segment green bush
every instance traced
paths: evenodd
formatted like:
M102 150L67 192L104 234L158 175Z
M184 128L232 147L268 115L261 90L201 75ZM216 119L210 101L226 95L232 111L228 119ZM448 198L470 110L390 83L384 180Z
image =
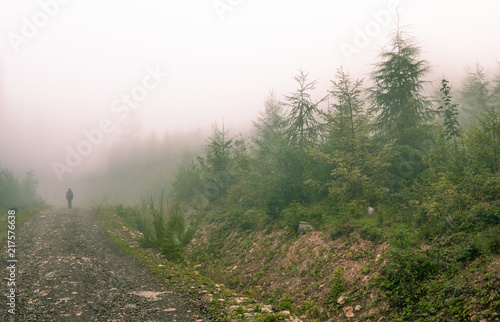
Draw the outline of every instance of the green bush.
M352 218L357 219L361 218L364 214L364 208L365 210L364 202L356 201L350 201L350 202L346 204L343 208L343 215L347 218Z
M384 239L384 235L381 229L377 227L374 227L369 225L365 225L365 226L361 228L360 234L362 238L370 241L375 242L381 243Z
M167 235L163 241L160 248L162 252L168 260L175 261L181 260L183 257L183 248L179 241L175 239L173 235Z
M291 310L293 307L294 300L288 295L284 294L278 301L277 308L279 310Z
M292 202L282 213L282 217L286 227L290 232L295 233L297 229L299 221L307 221L306 209L302 205L297 202Z
M165 219L166 207L164 203L163 193L156 202L153 196L149 195L142 199L141 210L139 217L140 226L143 227L143 236L139 241L141 247L154 248L159 248L161 245L165 237Z
M254 210L249 210L237 217L237 224L238 228L244 231L248 231L256 229L261 229L270 218L265 214L261 212Z
M186 229L186 222L178 204L175 204L169 208L169 216L165 226L165 236L160 248L168 260L179 260L183 258L183 249L190 241L197 230L193 227Z
M344 221L336 223L335 223L330 234L330 239L335 240L343 236L347 236L351 234L356 228L353 224L352 221Z
M328 303L336 303L336 302L341 294L345 289L345 283L346 281L343 276L343 272L340 268L335 271L334 276L335 277L332 277L330 281L332 284L330 288L329 295L326 301Z
M155 248L160 249L167 259L176 261L182 259L184 247L190 242L196 232L196 226L192 223L190 225L186 223L180 207L177 203L168 208L164 203L162 194L157 201L152 196L148 196L143 202L141 220L141 224L145 227L143 233L143 237L139 240L141 247ZM117 209L124 213L123 207L118 206Z
M475 241L473 242L468 244L460 253L455 256L455 260L459 262L472 261L480 255L481 255L481 251L476 242Z
M414 249L415 241L409 230L399 226L390 237L391 250L390 251L390 260L384 267L384 279L381 283L382 288L386 290L392 303L398 306L409 305L418 302L423 293L421 283L434 273L437 272L437 263L431 259L427 253L418 249Z
M494 254L500 254L500 228L495 227L491 227L479 235L477 239L477 243L480 249L484 252Z

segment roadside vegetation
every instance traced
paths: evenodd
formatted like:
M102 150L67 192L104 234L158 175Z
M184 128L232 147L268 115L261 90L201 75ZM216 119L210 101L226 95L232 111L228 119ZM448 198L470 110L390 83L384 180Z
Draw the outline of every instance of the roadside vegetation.
M38 182L33 172L31 171L27 172L24 178L21 180L14 175L12 171L6 168L0 168L0 216L2 224L0 226L0 236L5 237L4 241L7 241L7 233L8 227L7 218L8 210L16 210L16 229L18 229L26 220L47 207L46 203L37 195L37 190Z
M174 280L181 289L186 278L198 286L184 290L203 297L220 316L229 320L239 317L277 321L290 315L313 321L356 319L369 320L385 317L391 320L431 321L436 320L492 320L500 318L500 156L500 76L488 81L480 64L468 70L459 90L453 89L447 79L442 80L434 98L423 95L430 63L423 59L416 40L397 27L367 81L354 78L340 67L331 82L331 90L318 100L311 99L316 83L301 69L294 78L298 89L280 98L271 92L260 116L254 123L254 135L250 138L234 136L223 126L215 124L201 154L180 167L169 194L147 195L140 204L96 208L105 220L116 220L112 230L124 225L130 230L137 245L150 250L125 248L130 252L158 255L138 255L157 271L161 264L167 280ZM233 304L222 309L212 286L223 284L218 294L235 291L254 305ZM270 305L275 315L259 316L262 305ZM307 228L304 235L298 228L302 226Z

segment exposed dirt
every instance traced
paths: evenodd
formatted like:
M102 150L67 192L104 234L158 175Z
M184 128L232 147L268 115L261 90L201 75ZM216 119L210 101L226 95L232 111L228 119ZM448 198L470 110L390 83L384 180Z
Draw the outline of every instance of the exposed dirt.
M157 277L151 275L146 268L140 266L129 256L120 252L118 248L109 241L98 224L97 216L90 209L50 209L31 218L16 233L16 255L17 261L15 319L9 312L4 295L1 307L0 320L5 321L205 321L211 320L204 307L193 300L167 289ZM6 263L6 252L2 251L0 258ZM7 296L6 282L4 279L2 289ZM8 271L3 269L2 280L8 276Z

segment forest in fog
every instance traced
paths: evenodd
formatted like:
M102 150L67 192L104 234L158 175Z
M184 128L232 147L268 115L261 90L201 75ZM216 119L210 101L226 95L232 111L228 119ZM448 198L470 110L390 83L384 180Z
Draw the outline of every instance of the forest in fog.
M214 122L210 133L205 134L200 131L169 133L162 135L143 133L140 117L130 117L109 151L105 165L95 174L88 175L80 180L75 190L81 192L80 203L137 202L145 195L167 195L170 199L193 204L206 204L228 198L242 207L264 209L269 216L276 217L291 203L327 202L338 211L360 211L367 207L384 207L401 198L415 201L427 215L435 215L446 210L447 215L464 202L450 198L449 193L459 193L478 180L494 185L498 173L500 141L499 133L500 75L497 71L485 71L480 62L465 65L462 78L451 83L445 76L440 81L428 82L425 77L431 72L431 62L422 58L417 38L399 27L392 32L388 46L382 50L369 75L352 75L340 66L332 77L329 90L323 94L313 93L318 81L312 78L306 70L298 69L293 76L295 90L281 95L272 89L261 107L260 115L245 129L230 128L221 120ZM32 170L19 180L9 169L3 168L2 173L0 204L4 207L41 202L36 195L37 179Z
M276 310L317 322L354 316L353 310L367 320L387 314L392 320L461 320L498 318L500 307L498 259L500 252L500 62L462 61L461 53L443 58L438 54L449 46L447 32L443 32L442 48L427 48L417 32L400 22L399 13L380 9L363 27L369 32L370 23L394 19L383 46L371 49L377 53L362 69L354 64L369 50L344 43L339 47L345 59L334 68L311 55L309 68L287 61L288 76L276 72L267 84L266 69L286 57L277 53L255 60L249 59L264 49L241 56L218 70L203 73L201 58L174 61L172 76L153 62L144 69L148 72L112 75L126 79L115 96L105 96L106 108L97 112L89 107L103 94L96 89L113 81L104 76L82 81L63 94L58 112L44 113L37 103L26 113L34 119L18 137L3 138L0 159L0 209L38 209L65 205L64 195L70 186L75 194L73 208L93 210L106 228L111 222L137 239L137 245L152 252L166 266L193 279L207 279L270 305ZM259 308L222 308L225 304L212 298L206 305L228 320L249 312L266 313ZM172 52L179 57L201 52L213 60L214 44ZM72 92L83 88L90 93L70 112L65 105ZM2 133L14 133L7 109L0 109ZM55 141L31 143L29 150L13 142L46 135ZM49 124L62 123L61 128L36 128L37 118ZM435 64L432 58L456 63L452 70ZM215 9L224 27L226 10L217 2ZM242 82L253 68L259 73L258 81ZM0 82L0 95L9 97L9 87ZM60 95L53 88L34 98ZM217 24L228 38L240 39ZM221 78L230 83L232 87L218 86ZM314 76L328 69L328 79ZM386 25L381 24L377 32L367 43L378 36ZM185 74L180 73L175 63L184 64ZM353 44L361 38L356 26ZM321 37L320 32L296 37ZM11 97L9 106L23 105ZM168 88L167 93L154 90L162 86ZM261 321L279 321L266 315ZM232 58L230 51L221 62Z
M246 206L266 209L270 215L276 215L293 201L306 202L329 200L337 206L357 205L374 207L401 193L402 189L416 189L415 183L437 182L441 185L455 184L478 175L485 177L498 173L500 81L499 71L485 71L479 61L465 66L462 78L451 82L445 77L438 81L429 82L425 79L431 70L431 63L421 57L417 39L400 29L393 31L390 45L383 50L370 75L351 75L340 66L330 81L330 89L323 94L313 93L317 82L305 70L297 70L293 76L296 87L294 91L280 95L272 89L263 103L259 117L251 121L253 126L243 129L229 127L221 120L214 122L211 131L203 137L201 132L158 135L140 135L140 122L135 120L129 123L110 152L105 173L87 179L88 188L83 184L81 190L94 191L93 201L109 199L122 202L147 193L158 194L162 192L181 201L203 203L226 197L234 198Z

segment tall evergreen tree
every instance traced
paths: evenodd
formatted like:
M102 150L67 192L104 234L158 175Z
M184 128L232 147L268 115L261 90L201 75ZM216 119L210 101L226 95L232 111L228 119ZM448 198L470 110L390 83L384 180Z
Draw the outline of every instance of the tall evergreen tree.
M349 74L347 74L339 67L336 76L336 80L331 81L333 88L329 91L330 95L335 101L332 105L327 118L331 126L331 131L336 132L337 139L344 140L348 139L353 144L357 133L367 122L367 116L363 109L364 102L361 97L363 80L352 80Z
M275 92L270 92L264 103L265 109L261 111L257 121L253 122L256 132L252 140L257 148L255 152L259 155L270 153L275 145L284 138L284 112L281 104L276 97Z
M486 79L484 69L480 63L476 63L474 67L466 66L465 76L462 82L462 87L460 93L461 104L465 120L470 120L480 117L486 110L489 106L490 100L488 87L489 83Z
M254 124L257 132L253 139L254 145L253 171L248 177L247 184L250 186L257 203L266 210L269 215L276 218L286 205L295 200L300 200L303 196L303 170L302 159L304 155L301 150L298 151L295 145L291 144L287 136L287 127L282 104L277 100L275 95L272 92L265 101L265 109Z
M500 109L500 74L497 74L493 82L494 83L491 97L491 101L494 107Z
M443 121L446 133L446 139L453 141L455 152L458 150L457 145L457 141L462 135L462 130L460 125L458 121L458 105L453 103L452 104L452 99L448 80L443 79L441 89L443 104L439 106L438 110L442 113Z
M500 110L493 107L487 107L485 113L479 118L478 123L474 122L468 135L467 140L468 147L472 158L475 159L475 163L478 168L488 169L495 173L500 170Z
M346 209L355 204L360 205L374 205L382 200L389 190L383 184L386 171L389 165L388 161L393 154L390 145L375 148L372 138L369 134L369 120L367 112L363 109L364 105L361 88L363 80L353 80L341 68L337 70L336 78L332 83L333 87L329 94L334 101L327 116L328 136L324 146L310 152L311 157L315 160L313 170L309 170L307 183L322 192L326 189L330 198L338 203L340 207ZM329 169L325 177L323 169Z
M222 196L233 182L234 177L233 174L232 163L233 139L229 137L229 130L224 129L224 123L221 130L217 124L213 124L213 134L209 137L207 145L205 146L206 154L205 158L198 157L198 161L205 175L206 183L205 193L209 199L216 199Z
M321 131L321 124L318 120L320 113L318 105L326 99L326 97L315 103L313 103L309 92L315 88L317 81L310 82L308 79L308 74L301 70L299 72L294 78L299 84L297 91L288 96L285 96L284 106L289 110L289 114L285 119L285 123L287 127L286 133L289 140L292 144L297 145L300 149L304 149L309 144L316 142Z
M420 58L421 50L413 38L408 36L398 25L392 36L390 48L380 53L381 62L375 65L375 69L371 74L374 85L370 92L374 111L376 115L375 123L376 133L389 140L397 139L397 145L405 145L420 150L426 136L425 126L433 117L430 101L422 93L424 83L422 79L429 71L429 62Z

